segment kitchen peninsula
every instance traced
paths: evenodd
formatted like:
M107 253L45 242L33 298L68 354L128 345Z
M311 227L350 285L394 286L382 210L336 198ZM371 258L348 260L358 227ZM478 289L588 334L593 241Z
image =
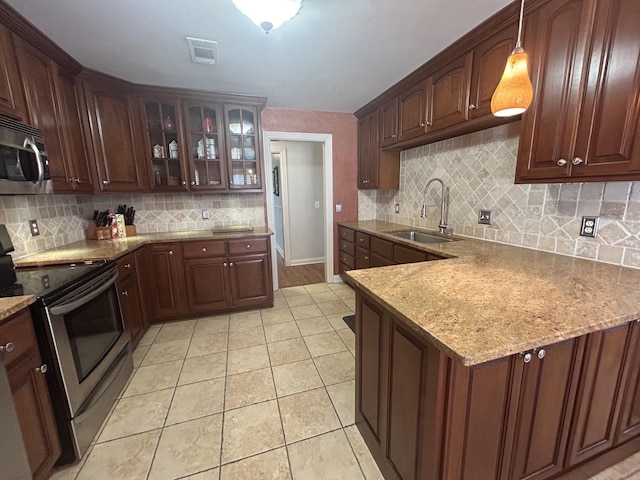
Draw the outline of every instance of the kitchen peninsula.
M640 271L473 239L423 245L388 234L408 227L381 222L342 222L341 227L424 250L445 260L349 271L346 275L357 289L356 364L356 422L386 478L501 479L550 479L573 467L614 448L640 433L640 367L640 297L638 293Z

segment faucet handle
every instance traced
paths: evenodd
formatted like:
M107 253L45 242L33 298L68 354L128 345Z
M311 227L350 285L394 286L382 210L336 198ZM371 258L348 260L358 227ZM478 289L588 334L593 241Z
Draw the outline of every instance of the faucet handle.
M421 210L421 218L425 218L427 217L426 204L423 204Z

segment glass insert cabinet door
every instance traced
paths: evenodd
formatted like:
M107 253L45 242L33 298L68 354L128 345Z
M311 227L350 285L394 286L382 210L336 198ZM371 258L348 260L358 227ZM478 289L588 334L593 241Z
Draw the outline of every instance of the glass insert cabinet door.
M257 138L258 138L257 109L252 107L225 105L230 172L230 189L261 189L261 182L258 158L259 156Z
M147 150L146 155L150 168L150 185L153 190L184 190L188 189L187 181L186 166L184 159L184 150L179 132L179 109L175 103L149 100L144 102L144 109L147 131Z
M191 103L187 102L185 108L188 131L188 145L190 172L190 181L191 189L200 190L213 190L228 189L228 184L226 166L225 149L223 141L221 106L214 104Z

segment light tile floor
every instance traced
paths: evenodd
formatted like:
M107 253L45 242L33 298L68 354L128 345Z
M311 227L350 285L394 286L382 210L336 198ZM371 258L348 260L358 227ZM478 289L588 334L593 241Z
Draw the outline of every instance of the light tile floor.
M151 326L134 353L134 373L86 456L80 463L54 472L53 480L99 480L136 479L165 480L181 478L196 480L278 480L383 479L354 424L354 399L355 339L341 317L353 313L355 298L353 290L345 284L316 284L286 288L275 293L274 308Z

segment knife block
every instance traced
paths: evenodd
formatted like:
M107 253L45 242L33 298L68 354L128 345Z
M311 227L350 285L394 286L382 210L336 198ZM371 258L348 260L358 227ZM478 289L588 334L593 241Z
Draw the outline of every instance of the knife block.
M87 228L86 233L86 238L89 239L98 240L111 239L111 227L97 227L94 222L90 222Z
M126 233L126 237L130 237L138 235L137 234L137 230L136 225L126 225L125 228Z

